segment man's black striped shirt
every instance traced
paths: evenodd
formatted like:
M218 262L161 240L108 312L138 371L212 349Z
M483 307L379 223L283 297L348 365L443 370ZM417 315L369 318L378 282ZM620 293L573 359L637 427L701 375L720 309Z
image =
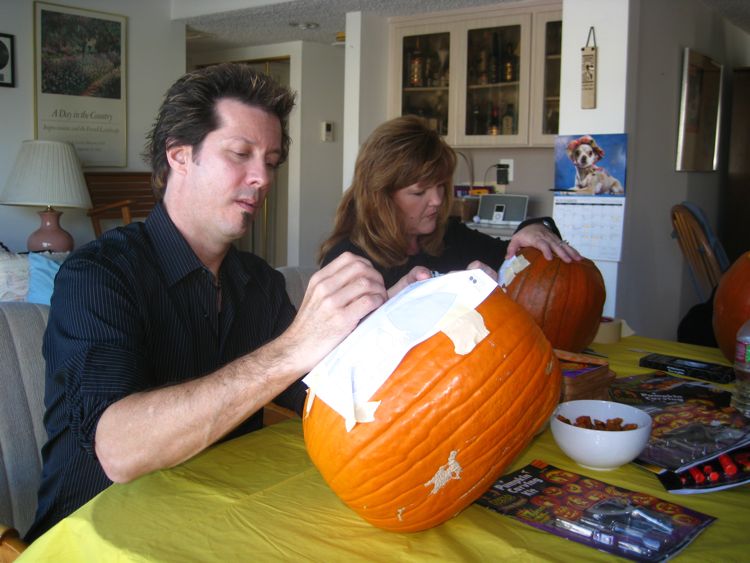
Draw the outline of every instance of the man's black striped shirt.
M232 248L221 265L218 285L175 227L162 204L158 204L144 223L136 223L110 231L73 253L62 265L56 279L43 350L46 361L45 425L49 438L42 451L44 467L35 522L27 536L27 541L35 538L111 484L95 456L94 438L99 417L109 405L132 393L188 380L211 372L279 335L290 324L295 312L284 289L283 276L258 257ZM305 386L299 382L288 389L277 401L300 412ZM227 439L262 427L262 414L258 412L240 425ZM218 305L218 286L221 292L221 311Z

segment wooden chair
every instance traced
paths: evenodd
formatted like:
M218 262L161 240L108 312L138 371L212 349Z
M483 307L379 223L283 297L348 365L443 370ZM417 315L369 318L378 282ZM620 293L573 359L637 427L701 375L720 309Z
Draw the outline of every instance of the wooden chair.
M671 207L671 219L674 230L673 236L677 238L680 247L689 267L696 291L701 301L705 302L709 299L723 272L727 266L727 259L719 242L714 236L707 222L699 215L703 213L692 204L686 202Z
M91 218L95 234L98 238L103 231L101 221L105 219L121 219L123 224L127 225L135 218L145 218L157 202L151 187L151 172L86 172L85 176L92 202L93 208L87 213Z
M18 531L13 528L6 527L0 524L0 563L10 563L16 560L27 547L26 543L20 539Z

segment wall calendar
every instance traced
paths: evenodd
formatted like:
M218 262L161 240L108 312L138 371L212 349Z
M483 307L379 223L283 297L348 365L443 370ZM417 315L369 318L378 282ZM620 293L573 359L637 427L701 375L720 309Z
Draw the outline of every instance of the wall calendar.
M620 261L621 253L625 197L583 196L554 195L553 217L564 238L584 256L593 260Z

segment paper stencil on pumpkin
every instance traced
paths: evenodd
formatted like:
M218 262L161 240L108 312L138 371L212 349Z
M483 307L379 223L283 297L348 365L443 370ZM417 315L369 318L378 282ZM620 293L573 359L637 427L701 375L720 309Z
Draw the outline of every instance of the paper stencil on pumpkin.
M410 349L442 330L452 340L457 354L468 354L488 333L481 316L474 310L498 285L480 269L453 273L415 283L409 286L370 315L340 344L323 359L303 380L309 386L311 396L321 399L342 416L348 431L358 422L372 422L379 404L369 400L393 372ZM312 401L308 401L307 409L311 409Z

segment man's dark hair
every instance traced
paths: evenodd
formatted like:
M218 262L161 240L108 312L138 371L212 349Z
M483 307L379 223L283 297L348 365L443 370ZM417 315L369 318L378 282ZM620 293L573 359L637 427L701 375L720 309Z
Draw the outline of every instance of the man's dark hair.
M143 159L152 167L152 186L158 197L162 197L171 170L165 153L173 146L186 145L193 147L193 156L197 157L203 141L208 134L220 126L219 117L216 110L217 102L223 99L233 99L277 116L281 124L282 140L280 165L287 158L290 141L288 130L288 117L294 105L295 94L266 75L255 70L246 64L236 63L223 63L189 72L176 81L167 92L148 137Z

